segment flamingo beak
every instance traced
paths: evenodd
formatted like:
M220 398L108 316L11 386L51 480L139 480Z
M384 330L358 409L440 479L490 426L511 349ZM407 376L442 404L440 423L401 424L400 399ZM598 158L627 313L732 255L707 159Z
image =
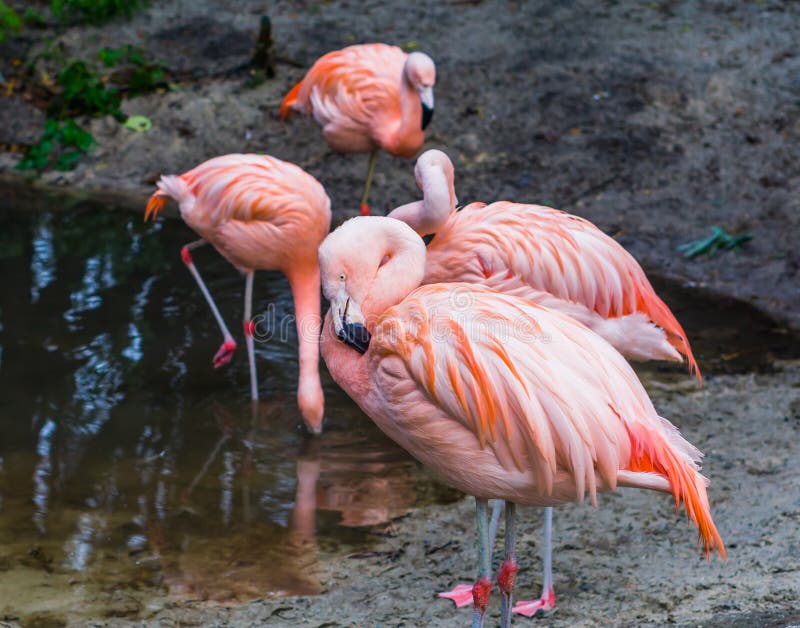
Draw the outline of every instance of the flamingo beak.
M434 113L434 101L433 88L430 86L424 86L419 89L419 93L422 106L422 114L421 127L424 131L431 121Z
M368 350L371 337L365 325L365 320L357 303L347 294L345 290L341 290L331 302L332 318L336 334L338 339L362 354Z

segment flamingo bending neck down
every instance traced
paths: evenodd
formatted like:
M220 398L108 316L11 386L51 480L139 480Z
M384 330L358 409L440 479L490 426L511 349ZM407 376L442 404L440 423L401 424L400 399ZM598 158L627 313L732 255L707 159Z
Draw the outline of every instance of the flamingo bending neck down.
M193 262L191 250L208 243L246 276L243 328L248 352L252 401L258 398L253 336L252 301L253 276L256 270L279 270L287 276L293 294L299 347L298 405L308 429L314 433L321 433L324 408L324 400L319 374L320 285L317 249L329 230L331 216L329 199L320 183L310 175L293 164L265 155L230 154L209 160L181 175L162 176L147 206L145 219L156 216L168 197L178 201L182 218L202 239L182 247L182 258L201 289L223 334L223 343L214 358L214 366L219 367L229 362L237 345Z
M325 239L319 252L323 293L331 304L323 325L321 351L332 377L385 433L451 485L477 498L480 568L473 592L476 625L481 627L491 587L486 499L506 500L506 556L497 578L504 598L503 626L509 626L516 565L513 537L514 504L545 507L582 500L587 492L595 505L597 493L627 486L668 492L685 505L688 517L697 524L707 555L715 548L724 557L724 546L711 517L706 492L707 481L699 472L700 453L666 420L659 416L628 362L603 339L568 316L524 299L467 283L421 285L426 271L424 242L410 227L392 218L364 217L350 219Z
M325 140L334 151L342 153L370 152L367 177L361 201L361 214L369 214L368 198L378 149L395 156L413 157L424 143L424 130L432 119L434 108L433 88L436 80L435 64L429 56L421 52L404 53L399 47L374 43L350 46L327 54L317 60L302 80L289 91L280 107L280 119L286 119L294 112L311 115L322 128Z

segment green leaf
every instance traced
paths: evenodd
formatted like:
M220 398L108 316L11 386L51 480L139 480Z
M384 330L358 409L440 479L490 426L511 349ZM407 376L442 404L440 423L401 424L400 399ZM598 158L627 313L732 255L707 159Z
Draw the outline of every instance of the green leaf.
M98 57L104 65L106 67L113 67L119 60L125 56L126 46L114 49L108 48L103 48L97 53Z
M152 129L153 124L148 117L141 115L135 115L129 117L124 123L125 128L138 132L146 132Z
M61 130L60 138L63 145L76 147L81 152L88 152L94 146L95 142L93 136L82 128L72 119L68 119L65 123Z
M30 8L26 8L23 14L22 19L24 23L30 26L38 27L42 27L46 26L46 18L44 14Z
M74 169L79 161L82 155L81 151L70 151L61 154L58 158L55 166L58 171L66 171Z
M7 5L1 0L0 1L0 41L4 40L7 33L14 33L20 31L22 24L21 19L15 10Z
M62 17L64 10L64 0L51 0L51 11L54 17L58 19Z
M129 16L135 11L147 4L146 0L51 0L51 11L56 19L78 18L91 23L98 24L108 21L120 15Z

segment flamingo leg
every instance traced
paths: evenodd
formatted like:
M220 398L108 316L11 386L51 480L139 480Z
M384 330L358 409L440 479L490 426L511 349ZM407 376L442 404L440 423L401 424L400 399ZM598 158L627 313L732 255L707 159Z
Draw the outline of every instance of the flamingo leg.
M460 608L473 605L473 600L472 591L473 585L469 584L461 583L455 586L451 591L438 593L438 597L452 600L455 604L457 608ZM501 500L491 500L492 513L489 525L489 547L493 550L495 542L500 516L504 502Z
M476 498L477 524L479 559L479 574L472 591L474 604L473 628L483 628L487 608L492 586L491 579L491 553L489 545L489 540L487 516L487 500Z
M548 506L545 510L544 536L543 557L543 568L544 572L543 581L543 591L541 596L538 600L528 601L520 601L512 609L514 613L519 613L528 617L531 617L540 610L545 611L551 610L555 607L556 599L553 587L552 574L552 508Z
M367 177L360 205L361 215L370 215L370 209L368 203L368 199L376 161L377 151L373 150L370 155Z
M244 317L243 326L248 355L250 376L251 398L252 401L258 401L258 390L254 349L254 330L255 324L252 318L252 297L253 289L254 271L251 271L246 274L245 294Z
M512 615L512 601L518 566L516 560L515 531L515 504L511 502L506 502L505 556L498 573L498 585L502 594L501 603L501 628L510 628Z
M201 239L182 246L181 253L182 260L196 281L210 308L223 335L223 342L213 359L213 366L217 368L229 362L236 348L236 344L199 272L192 261L191 251L208 243L205 239Z

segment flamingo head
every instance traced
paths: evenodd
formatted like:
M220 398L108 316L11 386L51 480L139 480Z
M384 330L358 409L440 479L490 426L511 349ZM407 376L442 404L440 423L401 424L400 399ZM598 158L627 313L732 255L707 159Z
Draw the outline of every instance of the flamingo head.
M423 52L413 52L408 55L404 70L406 78L419 95L422 105L421 129L425 129L432 119L434 110L434 99L433 90L436 80L436 69L433 60Z
M406 223L387 217L369 216L350 219L328 236L319 247L319 258L323 293L330 302L331 317L336 337L360 353L367 353L374 325L385 310L401 301L423 281L425 261L425 243Z
M322 434L322 429L324 409L324 399L323 392L319 384L312 381L307 382L302 380L299 382L297 400L301 415L307 428L312 434L317 435Z

